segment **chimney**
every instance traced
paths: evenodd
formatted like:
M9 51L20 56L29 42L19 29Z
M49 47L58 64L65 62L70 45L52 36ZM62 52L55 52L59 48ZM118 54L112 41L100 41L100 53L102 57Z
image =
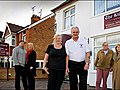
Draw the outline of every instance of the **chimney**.
M33 14L31 18L31 24L32 24L42 19L38 16L34 14Z

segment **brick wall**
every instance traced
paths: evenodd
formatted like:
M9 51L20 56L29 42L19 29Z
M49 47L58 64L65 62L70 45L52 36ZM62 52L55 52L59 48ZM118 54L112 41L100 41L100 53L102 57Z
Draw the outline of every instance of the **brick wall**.
M0 80L3 79L7 79L7 69L3 68L0 68Z
M19 42L19 34L16 34L16 46L18 46Z
M47 48L47 46L53 42L53 37L55 33L54 32L54 24L55 20L54 16L53 16L49 18L33 27L29 29L26 29L26 42L25 49L27 49L27 43L32 42L34 44L34 48L37 54L37 60L43 60L45 52ZM0 79L7 79L7 73L5 68L1 69L0 67ZM42 73L41 69L37 69L37 77L35 78L47 78L47 75L46 74L42 74ZM12 67L10 70L9 68L9 75L10 73L9 78L10 79L14 79L15 75L14 70ZM18 46L18 41L22 39L22 33L19 33L17 37L17 44Z
M31 42L34 44L34 48L37 54L37 59L40 60L44 58L45 51L48 45L52 43L53 41L53 37L55 33L54 32L54 24L55 20L53 15L52 17L51 17L44 21L31 28L30 27L29 33L30 37L29 35L30 41Z
M30 41L30 29L27 29L26 32L26 43L29 43Z
M7 69L5 68L0 68L0 80L7 80ZM43 78L42 79L44 78L48 78L48 75L46 74L42 74L42 69L37 69L36 72L37 75L36 76L37 79ZM11 79L15 79L15 72L14 68L10 68L9 71L9 78L8 76L9 80Z
M19 42L22 38L22 33L19 33L19 38L18 40Z
M10 46L9 49L9 55L12 56L12 51L13 53L14 46Z
M55 33L54 30L55 17L53 16L40 23L36 25L29 29L26 29L26 41L25 48L27 51L27 45L30 41L31 42L34 44L34 48L37 54L37 59L40 60L44 58L45 51L48 45L52 43L53 41L53 37ZM21 31L18 35L17 44L18 46L18 40L19 42L22 38L22 33Z
M26 42L24 46L24 47L27 51L27 45L30 41L30 29L26 29Z

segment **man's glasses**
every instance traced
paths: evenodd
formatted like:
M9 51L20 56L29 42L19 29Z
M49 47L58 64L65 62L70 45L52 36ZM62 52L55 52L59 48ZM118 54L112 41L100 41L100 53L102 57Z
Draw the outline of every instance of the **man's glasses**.
M107 46L109 45L105 45L103 46Z

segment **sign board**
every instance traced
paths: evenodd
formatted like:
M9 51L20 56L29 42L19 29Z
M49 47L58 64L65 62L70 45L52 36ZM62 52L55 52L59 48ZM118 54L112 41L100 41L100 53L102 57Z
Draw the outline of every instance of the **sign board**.
M115 27L120 26L120 11L117 12L104 16L104 29L112 28Z
M3 32L0 31L0 38L2 38Z
M9 56L9 44L5 43L1 43L0 41L0 56Z

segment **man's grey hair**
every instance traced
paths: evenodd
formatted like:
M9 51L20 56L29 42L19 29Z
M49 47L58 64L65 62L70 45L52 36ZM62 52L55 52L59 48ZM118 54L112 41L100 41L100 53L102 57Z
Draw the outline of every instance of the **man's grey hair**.
M71 30L74 29L78 29L78 30L80 29L76 26L74 27L72 27Z

